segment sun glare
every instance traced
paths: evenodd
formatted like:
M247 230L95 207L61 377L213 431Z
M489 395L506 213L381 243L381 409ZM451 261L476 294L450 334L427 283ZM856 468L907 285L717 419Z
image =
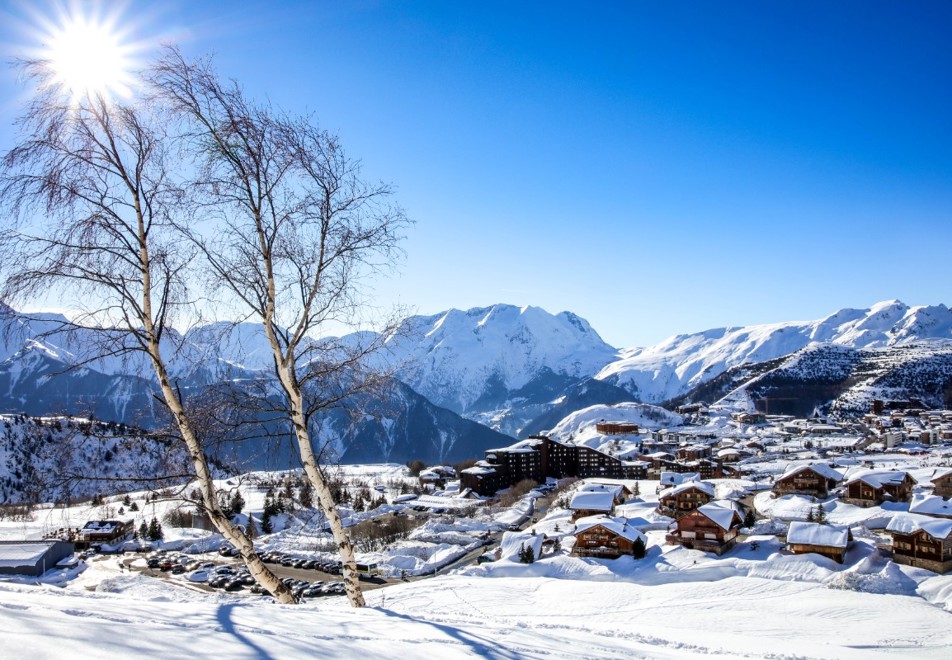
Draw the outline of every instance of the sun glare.
M60 33L54 35L49 47L49 58L56 82L71 90L75 94L92 93L105 94L128 93L126 79L128 74L122 48L116 35L110 32L106 26L93 24L81 19L66 25Z
M51 19L43 20L39 35L42 46L35 53L38 58L48 62L52 76L50 83L59 86L75 100L87 95L101 95L107 98L125 98L132 94L132 71L135 66L134 54L142 45L131 42L129 29L123 30L118 27L119 15L105 16L88 10L103 7L96 3L85 5L86 13L78 3L63 8Z

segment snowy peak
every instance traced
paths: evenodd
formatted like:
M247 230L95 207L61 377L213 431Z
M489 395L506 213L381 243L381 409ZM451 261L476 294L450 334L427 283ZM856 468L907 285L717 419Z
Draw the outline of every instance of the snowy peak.
M603 341L585 320L569 312L553 315L538 307L497 304L489 307L473 308L465 311L454 309L432 316L409 317L387 342L390 356L395 364L404 365L400 373L401 378L436 403L458 411L468 411L475 402L495 393L500 396L523 387L545 372L578 378L592 375L617 356L617 351Z
M662 402L678 396L736 365L770 360L793 353L814 342L857 348L873 348L903 345L924 340L952 339L952 312L944 305L910 307L897 299L878 303L867 309L843 309L818 321L773 323L735 328L722 328L674 336L654 346L623 351L621 359L606 366L595 377L627 389L644 402Z

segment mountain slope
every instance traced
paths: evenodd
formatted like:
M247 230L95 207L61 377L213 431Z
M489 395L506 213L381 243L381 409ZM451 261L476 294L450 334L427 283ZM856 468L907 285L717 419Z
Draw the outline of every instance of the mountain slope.
M736 365L766 361L794 353L815 341L854 348L871 348L904 345L924 339L952 339L952 311L944 305L910 307L898 301L885 301L864 310L844 309L818 321L777 323L734 328L720 328L697 333L674 336L654 346L622 351L622 357L599 371L596 378L624 388L642 401L655 403L675 398Z
M765 362L734 367L671 402L675 404L690 400L720 400L720 404L735 407L750 407L755 405L762 411L807 416L817 407L829 408L843 414L859 414L867 412L873 398L906 400L915 399L930 407L945 408L952 406L952 341L932 340L886 347L856 348L834 344L812 344L789 356Z

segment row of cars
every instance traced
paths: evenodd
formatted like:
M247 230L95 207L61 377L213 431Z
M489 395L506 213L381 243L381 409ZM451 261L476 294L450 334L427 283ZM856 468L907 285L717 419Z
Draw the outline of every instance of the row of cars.
M320 580L311 582L304 580L289 578L283 578L282 582L291 589L292 593L296 599L305 598L314 598L333 595L344 595L346 592L343 582L325 582ZM255 584L251 589L252 593L266 593L268 592L259 585Z
M310 570L315 570L334 575L340 575L342 571L340 562L334 561L327 561L311 559L302 559L276 551L274 552L265 552L259 556L265 563L278 564L286 567Z

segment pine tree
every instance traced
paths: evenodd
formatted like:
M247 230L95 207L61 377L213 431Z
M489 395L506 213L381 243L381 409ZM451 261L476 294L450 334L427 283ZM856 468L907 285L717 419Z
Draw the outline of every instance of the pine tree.
M632 548L632 554L635 559L643 559L646 555L646 545L644 541L641 537L635 538Z
M149 535L147 524L143 521L140 526L138 530L138 537L143 540L148 539Z
M808 522L815 522L815 517L814 510L815 509L811 508L808 513L806 520Z
M636 481L634 485L634 488L632 492L633 496L636 497L640 496L640 486L638 481Z
M532 564L535 560L535 555L534 551L532 547L524 544L521 548L519 552L519 562L526 564Z
M817 510L815 516L815 521L822 524L826 522L826 513L824 509L823 509L821 505L817 505Z
M130 497L127 493L122 500L122 504L127 507L131 506L131 499Z
M233 494L230 500L229 508L231 509L231 515L234 515L242 513L245 503L240 491L236 490Z
M164 535L160 524L157 518L154 515L147 528L147 538L152 541L157 541L162 539Z
M359 493L353 503L352 507L354 512L361 512L365 511L365 503L363 498Z
M754 526L756 522L756 517L754 513L753 509L748 509L745 515L744 522L744 526L749 528Z
M262 514L261 521L261 529L264 534L270 534L273 532L272 515L270 509L266 506Z
M135 512L139 511L139 509L138 505L134 500L129 506L129 511Z
M300 488L299 491L298 500L302 508L312 508L313 504L313 488L309 482L305 482Z

